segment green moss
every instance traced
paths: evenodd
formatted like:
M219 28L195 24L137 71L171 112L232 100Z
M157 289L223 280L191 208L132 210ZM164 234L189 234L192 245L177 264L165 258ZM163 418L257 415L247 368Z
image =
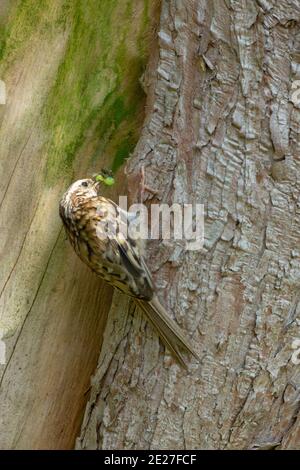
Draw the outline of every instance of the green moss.
M93 0L86 4L78 0L73 12L74 17L69 42L69 46L59 72L57 80L48 102L48 127L53 129L49 150L49 161L47 176L52 180L58 172L65 171L71 168L76 152L83 142L86 130L94 126L99 142L92 157L100 166L103 156L109 157L115 170L133 148L138 138L137 133L133 134L133 128L140 129L141 113L144 102L138 80L144 66L139 56L137 46L136 57L132 56L129 46L136 33L133 23L132 2L104 0L100 2ZM53 114L53 109L57 109L57 113ZM139 17L139 21L145 20Z
M116 126L119 126L120 124L126 116L126 107L124 102L124 98L120 96L114 102L112 108L113 117L113 121Z
M21 0L12 5L8 20L2 33L0 53L0 58L2 62L7 67L18 57L25 53L26 49L31 39L38 37L41 32L48 33L54 32L55 26L52 20L56 13L52 0Z
M124 162L125 159L129 157L130 153L133 152L134 148L135 148L136 142L135 138L129 133L127 137L124 141L121 142L115 153L115 155L112 167L112 171L115 173Z
M139 83L139 79L145 68L149 47L149 36L148 31L150 24L149 0L55 0L21 0L13 11L4 32L0 32L0 52L7 67L19 56L29 50L32 41L51 41L60 30L68 31L68 40L65 54L57 72L55 82L47 97L42 117L48 137L44 154L47 159L45 180L51 185L59 177L72 171L78 151L87 138L96 142L91 153L87 158L86 167L90 164L101 166L103 159L111 161L111 166L116 171L136 145L142 123L145 98Z

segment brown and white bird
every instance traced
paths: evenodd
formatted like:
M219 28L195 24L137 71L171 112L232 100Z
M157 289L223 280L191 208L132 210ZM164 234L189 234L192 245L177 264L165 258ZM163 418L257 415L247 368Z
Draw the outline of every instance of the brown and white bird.
M123 236L127 231L122 230L130 222L131 214L123 210L112 201L103 197L99 193L101 183L97 182L92 179L82 179L73 183L63 196L60 202L59 211L62 220L68 237L75 251L82 261L92 269L97 275L122 292L134 298L137 305L141 308L157 331L162 340L182 366L188 367L182 355L182 350L199 358L176 323L169 316L156 295L152 277L143 258L140 244L129 236Z

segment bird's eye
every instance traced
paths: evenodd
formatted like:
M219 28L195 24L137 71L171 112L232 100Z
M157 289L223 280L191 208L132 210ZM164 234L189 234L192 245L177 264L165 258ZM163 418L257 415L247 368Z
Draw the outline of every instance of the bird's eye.
M85 187L88 187L88 182L84 181L84 183L83 181L81 185Z

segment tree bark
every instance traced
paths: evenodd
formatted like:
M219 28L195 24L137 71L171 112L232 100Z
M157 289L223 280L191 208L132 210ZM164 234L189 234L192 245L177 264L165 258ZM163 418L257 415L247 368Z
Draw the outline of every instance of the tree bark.
M226 0L190 0L172 1L162 0L157 49L152 56L143 82L148 94L146 118L141 137L127 168L128 180L132 198L136 198L136 176L142 164L145 168L146 183L158 191L158 196L149 196L147 202L205 203L205 245L200 252L185 251L179 242L150 242L148 249L148 262L153 272L159 296L169 312L190 337L201 358L200 364L192 358L188 372L181 369L164 349L153 331L129 300L115 293L106 326L103 344L77 446L81 449L300 449L300 368L292 359L294 339L300 338L299 301L300 219L299 212L300 116L299 103L291 99L292 83L300 77L300 0Z

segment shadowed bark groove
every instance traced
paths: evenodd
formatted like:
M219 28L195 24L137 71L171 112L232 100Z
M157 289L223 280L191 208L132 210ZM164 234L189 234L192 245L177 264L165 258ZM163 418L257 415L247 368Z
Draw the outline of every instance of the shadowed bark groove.
M160 298L192 341L201 358L200 365L192 358L189 373L182 370L163 349L152 329L138 313L132 313L130 301L116 294L109 314L99 363L92 381L92 388L77 448L124 449L245 449L266 448L293 449L300 447L300 368L291 361L293 340L300 337L299 300L300 270L299 158L300 110L290 99L292 83L300 77L299 57L300 47L300 2L296 0L271 1L223 0L184 0L176 2L163 1L156 52L152 57L143 83L148 95L146 120L141 137L127 168L132 199L136 199L136 176L141 165L145 166L146 184L159 191L156 197L148 196L148 202L205 203L205 245L201 252L186 252L179 242L149 243L148 262L153 271Z

